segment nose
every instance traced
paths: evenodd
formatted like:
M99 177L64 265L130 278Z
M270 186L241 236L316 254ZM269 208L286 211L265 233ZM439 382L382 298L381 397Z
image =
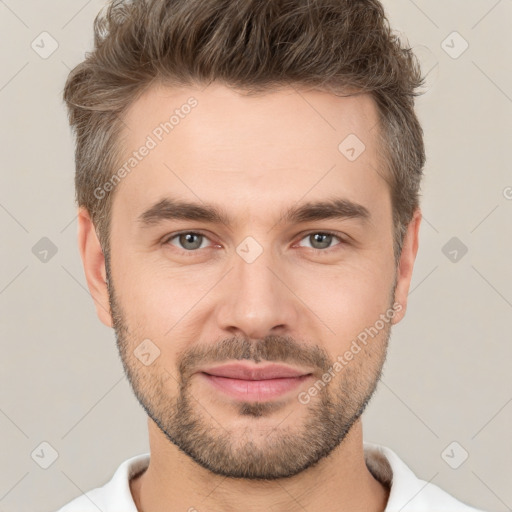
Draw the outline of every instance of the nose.
M237 254L234 258L234 269L226 276L227 280L222 290L217 311L217 322L219 328L231 334L253 339L261 339L269 335L283 334L296 329L300 311L300 301L293 292L293 284L287 271L282 269L272 256L270 250L265 250L256 260L249 263Z

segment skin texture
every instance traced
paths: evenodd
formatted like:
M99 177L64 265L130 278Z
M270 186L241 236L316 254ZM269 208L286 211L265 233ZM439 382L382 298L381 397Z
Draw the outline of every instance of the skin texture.
M394 265L391 200L377 143L378 117L373 99L366 95L339 97L319 91L288 88L249 98L219 83L203 89L154 86L137 99L126 112L123 142L127 159L168 116L193 96L197 104L116 187L112 212L110 265L106 262L87 210L79 209L78 242L88 284L101 322L114 328L123 365L137 398L147 412L151 457L149 469L130 484L139 511L193 510L214 512L239 510L288 512L293 510L384 511L389 491L368 472L363 455L361 414L375 389L384 363L391 326L403 319L417 249L421 214L418 208L408 228L398 268ZM207 365L235 360L281 362L313 374L295 390L271 401L252 402L233 399L214 388L197 373ZM170 219L143 229L136 217L165 197L218 206L231 220L230 224ZM329 219L283 224L281 214L287 207L333 198L346 198L369 209L369 222L356 218ZM307 404L298 400L351 346L354 339L394 307L392 318L368 342ZM367 148L355 161L348 160L337 147L349 134L356 134ZM248 236L257 241L262 251L250 264L236 249ZM159 355L147 366L134 355L144 339L154 354ZM316 241L314 234L332 230L341 237ZM173 234L184 231L205 235L189 241Z

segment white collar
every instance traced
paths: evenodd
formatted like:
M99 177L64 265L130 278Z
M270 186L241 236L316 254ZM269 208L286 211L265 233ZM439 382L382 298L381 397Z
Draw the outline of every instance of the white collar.
M434 484L417 478L410 468L389 448L369 442L364 442L364 454L366 465L374 477L386 485L391 487L387 506L384 512L482 512L459 501ZM97 512L98 508L104 512L137 512L131 493L129 483L130 479L146 469L149 465L150 453L144 453L132 457L122 462L110 480L103 486L92 490L69 503L57 512Z

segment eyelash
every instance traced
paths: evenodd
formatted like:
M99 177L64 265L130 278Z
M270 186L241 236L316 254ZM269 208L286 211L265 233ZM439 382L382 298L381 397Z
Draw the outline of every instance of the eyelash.
M338 239L340 243L328 248L324 249L317 249L310 247L305 247L317 253L329 253L333 250L335 250L338 245L346 245L346 240L337 233L329 230L323 231L311 231L305 234L300 238L299 242L308 237L314 234L330 235ZM199 235L211 241L207 235L199 231L182 231L173 234L165 238L162 243L164 245L170 244L170 241L182 235L187 234ZM188 256L193 256L197 254L200 249L189 250L181 249L176 246L172 246L176 249L182 253Z

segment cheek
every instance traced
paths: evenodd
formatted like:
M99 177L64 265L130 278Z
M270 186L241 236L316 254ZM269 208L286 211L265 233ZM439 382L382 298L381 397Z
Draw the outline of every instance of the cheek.
M365 265L361 264L335 268L331 267L324 270L321 275L303 276L302 291L299 296L306 297L305 302L311 310L317 314L327 329L326 333L332 335L338 341L343 340L348 343L366 328L374 325L381 315L386 313L392 303L391 295L394 273L382 265Z
M159 349L160 355L157 361L157 366L164 366L174 375L175 371L174 364L177 353L185 349L192 341L201 339L203 322L198 320L198 315L204 315L202 298L206 297L215 281L214 276L202 272L199 280L197 270L189 269L171 273L169 269L161 268L156 261L154 266L146 265L127 271L122 283L116 284L116 293L119 297L125 317L125 321L130 330L129 337L130 343L134 348L145 339L151 340Z
M172 289L167 289L157 277L157 273L151 274L144 270L141 265L134 264L127 258L119 258L113 262L113 270L112 274L115 291L116 299L122 309L125 324L129 331L128 338L131 345L136 345L145 339L155 340L157 344L163 333L172 323L173 308L169 306L176 301L172 295Z

